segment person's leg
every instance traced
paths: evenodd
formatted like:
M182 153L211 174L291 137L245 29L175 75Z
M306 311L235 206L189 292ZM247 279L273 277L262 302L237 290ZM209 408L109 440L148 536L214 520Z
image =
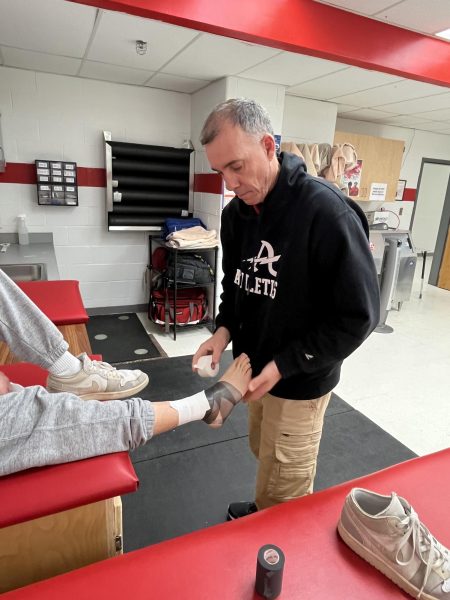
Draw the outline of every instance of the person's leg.
M12 352L22 360L38 365L50 372L47 384L48 391L73 393L84 399L97 399L106 400L126 398L138 393L149 383L148 375L139 370L118 370L108 364L90 360L85 353L77 358L67 351L68 345L59 330L4 272L0 268L0 340L6 342Z
M206 390L189 398L176 401L152 403L138 398L104 403L95 401L85 402L72 394L64 393L52 394L40 386L24 388L9 384L6 377L0 373L0 476L34 467L80 460L92 456L133 449L148 442L152 436L173 429L179 425L190 421L203 419L212 426L217 426L217 421L223 422L226 417L221 413L221 409L228 411L229 398L225 392L225 402L222 406L223 386L232 391L233 400L244 395L251 377L248 357L241 355L233 363L219 381ZM186 420L186 405L190 405L189 420Z
M263 406L262 399L261 399L247 403L248 409L248 420L249 442L249 446L256 459L259 459L259 453L261 433L261 427L263 412Z
M31 362L48 370L67 350L68 345L57 328L10 278L0 269L0 340L4 341L17 356L26 361Z
M155 419L155 415L152 403L139 399L132 399L102 403L97 401L85 402L71 393L51 394L39 386L25 388L0 396L0 476L34 467L69 462L104 454L129 450L146 443L152 436Z
M312 493L324 416L331 394L322 397L312 400L287 400L267 394L262 399L263 411L255 501L259 510L307 494Z

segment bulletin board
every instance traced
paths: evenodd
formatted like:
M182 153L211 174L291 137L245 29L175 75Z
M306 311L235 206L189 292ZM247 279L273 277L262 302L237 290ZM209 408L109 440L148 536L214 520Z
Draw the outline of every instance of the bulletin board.
M405 143L401 140L395 140L366 135L336 131L333 144L351 143L355 148L358 159L362 161L361 178L359 185L357 200L369 200L375 185L379 186L387 183L384 201L395 201L402 162Z

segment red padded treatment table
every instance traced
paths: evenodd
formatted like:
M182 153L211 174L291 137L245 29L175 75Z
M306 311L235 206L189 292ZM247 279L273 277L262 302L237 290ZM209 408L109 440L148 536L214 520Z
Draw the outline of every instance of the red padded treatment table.
M450 468L450 448L443 451L408 461L378 472L261 512L230 523L225 523L114 558L5 594L4 599L51 600L71 599L122 600L256 600L254 589L257 550L266 543L278 545L285 552L286 560L281 600L404 600L409 597L380 573L351 551L338 537L336 527L345 497L352 487L360 486L382 493L395 491L409 500L423 521L444 545L450 546L450 526L448 515L450 496L450 479L446 476Z
M68 325L86 323L89 319L82 300L79 288L79 282L75 280L50 280L44 281L16 282L22 290L40 309L55 325Z
M138 480L127 452L119 452L62 464L30 469L9 475L0 478L0 497L1 501L0 528L42 517L120 495L136 491L138 486Z
M31 469L0 478L0 497L1 501L0 528L73 508L122 494L136 491L138 481L127 452L122 452L63 464ZM11 381L24 386L45 385L48 371L29 363L16 363L9 365L0 365L0 371L5 373ZM101 356L93 357L101 360ZM35 501L39 495L39 502Z

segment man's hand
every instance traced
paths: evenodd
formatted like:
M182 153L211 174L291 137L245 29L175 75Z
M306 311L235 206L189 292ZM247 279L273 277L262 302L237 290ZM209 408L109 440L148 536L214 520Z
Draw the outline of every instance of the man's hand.
M8 377L2 372L0 372L0 395L8 393L10 390L10 381Z
M282 378L282 377L275 362L273 360L267 364L258 376L252 379L249 384L248 390L244 398L245 401L259 400L265 393L270 391Z
M229 342L231 337L229 331L224 327L219 327L217 331L207 340L201 344L194 356L192 362L192 369L195 373L195 369L194 367L201 356L208 355L212 355L212 361L211 365L214 370L215 365L219 363L222 354Z

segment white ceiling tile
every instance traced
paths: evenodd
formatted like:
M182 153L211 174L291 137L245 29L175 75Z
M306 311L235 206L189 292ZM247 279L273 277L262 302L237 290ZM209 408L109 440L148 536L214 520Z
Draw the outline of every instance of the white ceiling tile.
M81 69L80 74L81 77L104 80L119 83L125 83L129 84L142 85L153 73L149 71L124 67L105 63L90 61L85 61Z
M394 115L396 116L387 117L383 122L387 124L416 127L423 124L429 123L432 121L425 119L416 117L413 115Z
M434 131L438 133L449 129L450 127L450 122L446 122L444 121L440 122L436 122L428 121L430 122L422 123L418 128L430 131Z
M370 121L382 122L392 114L368 108L356 109L358 110L350 111L345 113L345 118Z
M392 75L353 67L340 63L257 45L112 11L107 11L64 0L0 0L0 64L4 63L2 78L8 80L8 71L32 75L31 70L38 72L32 82L36 87L36 78L52 78L47 73L76 75L81 64L80 77L85 77L85 85L95 85L94 79L152 87L191 94L213 80L231 75L237 75L250 80L288 86L287 94L331 102L337 106L338 113L346 118L383 122L399 126L421 128L442 133L450 122L450 89L405 79ZM431 33L450 25L445 19L450 19L449 0L374 0L363 2L359 0L328 0L324 3L394 24ZM139 56L134 48L137 38L148 42L147 55ZM81 61L94 30L94 21L98 26L89 49L88 60ZM80 80L73 78L67 80L68 84Z
M379 72L366 70L355 67L348 67L347 69L318 78L299 85L288 88L288 93L302 96L305 95L311 98L324 99L328 100L340 96L353 93L400 80L401 78L391 75ZM343 103L349 103L344 100Z
M0 0L0 38L2 45L72 57L82 57L92 31L98 9L71 2L61 2L61 0L41 0L37 1L23 0Z
M351 102L358 106L377 106L417 98L429 96L442 93L447 89L442 87L438 86L410 80L402 80L393 83L372 88L359 92L348 95L341 96L331 99L345 103Z
M450 27L450 7L449 0L405 0L404 2L396 3L392 7L377 13L377 18L385 22L422 32L433 34L437 32Z
M173 75L162 73L160 72L153 76L145 85L150 87L186 93L193 93L201 88L206 86L209 82L205 80L195 79Z
M147 19L115 12L103 11L101 16L99 25L87 57L90 60L155 71L160 68L200 33L197 31ZM139 56L136 51L136 40L141 40L147 42L147 53Z
M283 52L257 65L238 74L248 78L253 79L291 86L320 76L347 68L348 65L299 54L288 52Z
M203 34L180 54L164 67L164 72L177 75L188 75L194 78L214 80L229 75L233 75L279 53L280 50L252 44L233 39L207 34Z
M353 105L337 103L337 112L339 115L344 113L358 109L358 107Z
M447 104L448 108L437 110L424 111L422 112L417 111L417 115L424 118L436 121L450 121L450 104Z
M379 104L378 109L394 112L401 114L411 114L421 112L428 110L435 110L443 108L444 109L450 106L450 92L446 92L441 94L419 99L409 100L399 103L392 103L380 105Z
M394 0L372 0L364 2L360 0L315 0L321 3L326 4L345 10L366 15L371 15L392 5Z
M70 75L75 75L77 72L81 63L81 59L71 58L57 55L31 51L8 47L2 47L2 53L5 61L5 65L12 67L20 68L51 73Z

